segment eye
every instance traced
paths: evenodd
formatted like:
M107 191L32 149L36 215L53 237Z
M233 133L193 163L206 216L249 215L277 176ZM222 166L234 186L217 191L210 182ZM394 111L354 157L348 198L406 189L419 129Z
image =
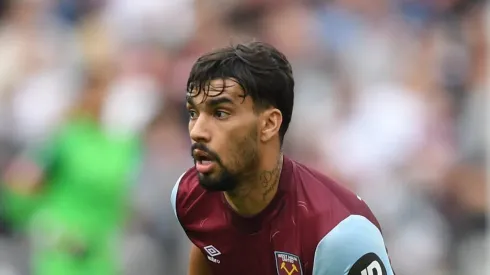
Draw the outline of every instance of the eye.
M196 119L198 116L197 112L194 110L188 110L188 113L191 120Z
M224 111L216 111L214 114L215 117L219 119L227 119L225 118L229 117L230 114Z

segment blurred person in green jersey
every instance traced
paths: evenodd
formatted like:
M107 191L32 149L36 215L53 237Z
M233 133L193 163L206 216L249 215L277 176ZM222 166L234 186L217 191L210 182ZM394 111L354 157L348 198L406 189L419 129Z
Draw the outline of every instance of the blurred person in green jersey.
M10 193L17 194L26 202L31 198L35 201L33 214L28 223L32 249L32 274L37 275L89 275L104 275L119 274L118 269L117 240L128 213L128 198L131 186L132 174L136 172L140 151L140 142L137 133L110 131L104 124L104 111L111 77L105 75L95 74L88 77L83 94L74 113L54 135L42 145L15 160L5 173L4 180ZM23 215L27 212L18 211L17 215Z

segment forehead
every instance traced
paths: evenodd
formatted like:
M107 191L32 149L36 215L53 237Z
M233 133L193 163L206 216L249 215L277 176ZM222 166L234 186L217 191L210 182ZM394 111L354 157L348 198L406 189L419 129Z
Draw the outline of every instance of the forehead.
M201 103L205 103L211 98L220 98L225 97L230 99L233 101L243 101L245 96L245 92L237 82L236 80L232 79L215 79L203 85L196 87L187 93L187 100L197 104Z

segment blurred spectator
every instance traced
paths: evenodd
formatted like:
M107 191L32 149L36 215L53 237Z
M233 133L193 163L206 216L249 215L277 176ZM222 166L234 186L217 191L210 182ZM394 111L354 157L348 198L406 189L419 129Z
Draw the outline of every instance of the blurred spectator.
M52 8L51 1L22 0L11 2L11 6L0 28L0 57L3 61L0 66L0 97L6 99L11 105L0 104L0 111L10 119L1 121L4 127L9 127L9 134L19 142L25 143L33 139L42 139L52 131L62 114L73 98L73 73L78 56L71 38L73 34L59 24L56 17L49 12Z
M82 95L72 117L66 121L53 137L47 140L36 149L16 159L6 173L5 182L13 192L28 198L33 197L38 199L32 218L29 222L30 242L32 249L32 274L77 274L81 272L88 273L118 274L117 254L118 248L115 242L127 216L128 198L130 184L133 180L139 153L139 140L134 132L130 135L125 132L113 131L113 125L109 128L100 123L112 99L107 97L110 73L106 75L89 75Z
M170 196L175 181L192 163L188 146L188 140L186 129L182 127L179 118L179 107L169 107L156 118L146 134L146 148L140 176L134 191L134 223L133 230L129 232L125 265L126 274L138 274L143 270L147 270L145 274L186 274L187 240L175 219L173 210L167 200L161 199Z

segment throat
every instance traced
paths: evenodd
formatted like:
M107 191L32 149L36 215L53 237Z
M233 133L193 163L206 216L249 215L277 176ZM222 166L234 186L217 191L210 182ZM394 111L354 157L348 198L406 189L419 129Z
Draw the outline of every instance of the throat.
M274 198L277 192L282 168L283 157L281 155L278 162L276 163L275 167L269 170L264 170L259 173L252 182L249 181L241 183L236 189L230 192L225 192L225 198L228 203L236 213L244 217L252 217L259 214L261 212L269 205Z

